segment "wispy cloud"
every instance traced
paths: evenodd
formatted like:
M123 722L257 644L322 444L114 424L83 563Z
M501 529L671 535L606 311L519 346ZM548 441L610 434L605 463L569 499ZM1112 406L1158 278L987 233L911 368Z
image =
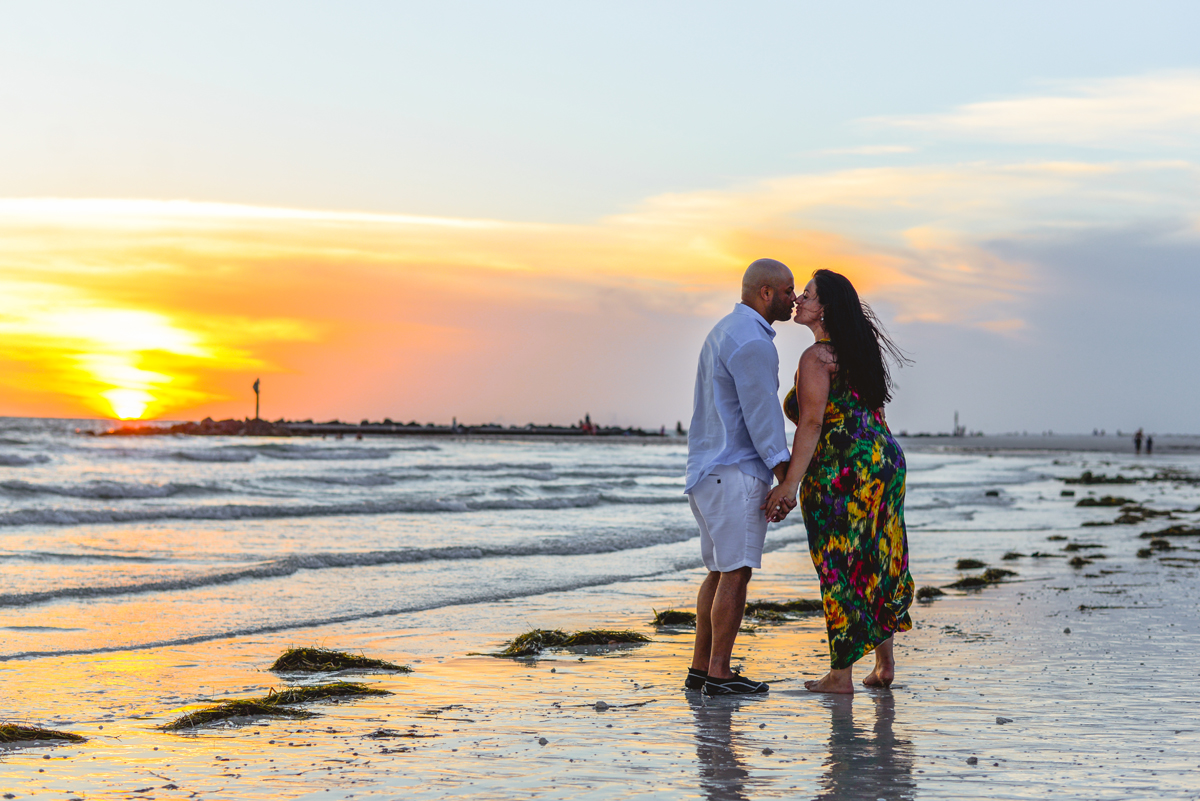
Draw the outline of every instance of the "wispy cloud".
M986 141L1075 145L1110 148L1157 146L1182 146L1194 149L1200 130L1200 71L1176 71L1061 84L1044 94L967 104L946 113L876 118L872 121L891 127Z
M979 329L1008 338L1025 335L1028 299L1045 285L1036 266L999 256L987 241L1145 218L1196 219L1200 212L1199 169L1189 162L1053 162L885 167L785 176L733 188L652 197L631 211L584 225L558 225L159 201L0 200L0 262L5 265L0 297L1 372L9 413L44 413L48 397L58 399L52 413L169 414L174 412L231 413L224 399L243 394L255 375L271 375L274 398L292 397L291 409L336 408L349 397L491 417L495 396L533 411L541 400L597 396L642 369L651 383L663 368L646 338L679 337L679 325L700 325L729 306L745 263L766 254L784 260L801 279L818 266L844 271L891 319ZM694 343L682 340L674 346L689 354Z
M915 152L916 148L905 145L869 145L857 147L826 149L818 152L828 155L864 155L869 156L890 155Z

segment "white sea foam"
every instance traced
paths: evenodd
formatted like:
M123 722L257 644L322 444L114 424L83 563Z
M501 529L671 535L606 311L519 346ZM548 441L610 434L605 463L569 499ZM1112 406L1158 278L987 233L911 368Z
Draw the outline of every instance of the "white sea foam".
M348 515L425 514L515 510L549 510L593 507L602 504L687 504L686 496L627 496L592 493L563 497L501 498L412 499L319 504L269 504L253 503L165 506L137 509L27 508L0 513L0 526L112 524L173 520L242 520L321 517Z

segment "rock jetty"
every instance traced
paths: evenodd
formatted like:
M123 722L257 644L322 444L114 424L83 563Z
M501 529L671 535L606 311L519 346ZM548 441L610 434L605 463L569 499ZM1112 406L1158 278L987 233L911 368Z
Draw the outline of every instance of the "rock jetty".
M394 422L389 419L379 422L364 420L358 424L334 420L324 422L277 420L273 422L259 419L229 419L218 421L206 417L203 421L171 424L139 423L122 425L102 433L83 431L78 433L101 436L152 436L175 435L200 436L261 436L280 437L317 436L354 437L359 440L365 436L401 436L408 435L431 436L605 437L626 436L669 438L680 436L674 432L649 431L639 428L565 426L529 424L522 426L502 426L497 424L471 425L458 424L444 425Z

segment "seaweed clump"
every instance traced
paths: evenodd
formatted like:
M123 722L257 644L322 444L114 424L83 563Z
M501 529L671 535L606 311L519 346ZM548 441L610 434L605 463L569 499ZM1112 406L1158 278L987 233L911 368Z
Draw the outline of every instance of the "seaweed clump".
M945 592L939 588L932 586L925 586L918 589L916 593L916 597L918 601L930 601L938 597L946 596Z
M1108 477L1104 474L1094 474L1090 471L1084 471L1079 478L1067 478L1061 479L1067 484L1097 485L1098 484L1132 484L1137 481L1134 479L1125 477L1119 474L1114 477Z
M1063 550L1069 552L1073 552L1081 550L1097 549L1107 547L1103 545L1095 543L1086 543L1072 542L1064 546Z
M368 670L389 671L405 673L411 672L411 667L397 664L386 661L329 649L311 647L313 648L288 648L267 670L278 672L322 672L344 670Z
M1159 538L1167 536L1190 537L1200 537L1200 527L1191 527L1181 524L1177 524L1155 532L1145 532L1140 535L1140 538L1149 539Z
M1009 551L1002 556L1002 560L1009 561L1016 560L1025 557L1026 555L1022 553L1013 551Z
M782 602L764 601L754 601L746 604L744 615L765 622L784 622L796 615L824 612L823 602L819 599L796 599Z
M660 612L652 609L654 616L652 624L657 627L668 626L687 626L694 627L696 624L696 613L681 610L669 609Z
M998 582L1007 577L1018 575L1015 571L998 568L989 568L982 573L982 578L989 582Z
M1119 507L1134 504L1131 499L1116 496L1106 495L1098 499L1089 497L1081 499L1076 503L1076 507Z
M580 646L643 643L651 641L645 635L629 630L585 630L569 634L560 630L534 629L515 638L499 656L510 657L533 656L548 648L556 648Z
M998 568L989 568L978 576L967 576L947 586L956 589L977 589L1001 582L1005 577L1018 575L1015 572Z
M82 742L87 739L82 736L72 733L32 726L5 723L0 725L0 743L10 743L49 740L58 740L70 742Z
M272 690L266 696L250 699L239 699L225 702L188 713L160 728L170 731L192 728L209 723L236 717L278 717L300 719L315 717L315 713L291 708L291 705L330 698L376 695L392 695L389 691L349 682L334 682L328 684Z
M1074 568L1081 568L1093 563L1092 559L1081 557L1083 556L1076 556L1069 560L1067 564Z
M986 563L975 559L965 558L963 559L959 559L956 563L956 569L961 571L977 569L987 567Z

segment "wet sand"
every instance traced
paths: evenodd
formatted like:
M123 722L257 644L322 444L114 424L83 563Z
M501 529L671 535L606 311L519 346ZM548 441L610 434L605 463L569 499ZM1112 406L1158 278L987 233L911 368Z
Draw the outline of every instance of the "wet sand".
M1195 799L1200 792L1200 699L1194 655L1200 652L1200 607L1195 594L1200 542L1178 540L1177 549L1148 559L1134 555L1145 543L1126 527L1082 532L1108 545L1104 561L1073 570L1061 559L987 560L1021 572L1013 582L917 606L914 631L897 638L898 678L891 690L864 690L849 698L809 694L802 680L820 675L828 664L823 621L816 615L741 635L735 658L749 676L773 682L768 697L712 700L680 689L691 646L690 631L652 630L650 608L689 608L701 572L642 580L620 587L549 594L518 602L454 607L410 616L403 631L385 619L180 647L0 662L0 697L7 714L87 735L83 745L0 750L0 790L21 798L525 798L944 798ZM309 705L322 716L308 721L256 720L176 734L155 729L200 702L255 695L285 680L263 670L286 646L312 644L351 650L412 665L414 674L353 677L396 692L388 697ZM537 659L515 660L479 656L531 627L634 628L655 636L650 645L553 652ZM771 554L752 585L751 598L779 600L817 595L807 551L797 544ZM858 681L869 671L870 656L855 673ZM384 728L402 736L370 737Z

